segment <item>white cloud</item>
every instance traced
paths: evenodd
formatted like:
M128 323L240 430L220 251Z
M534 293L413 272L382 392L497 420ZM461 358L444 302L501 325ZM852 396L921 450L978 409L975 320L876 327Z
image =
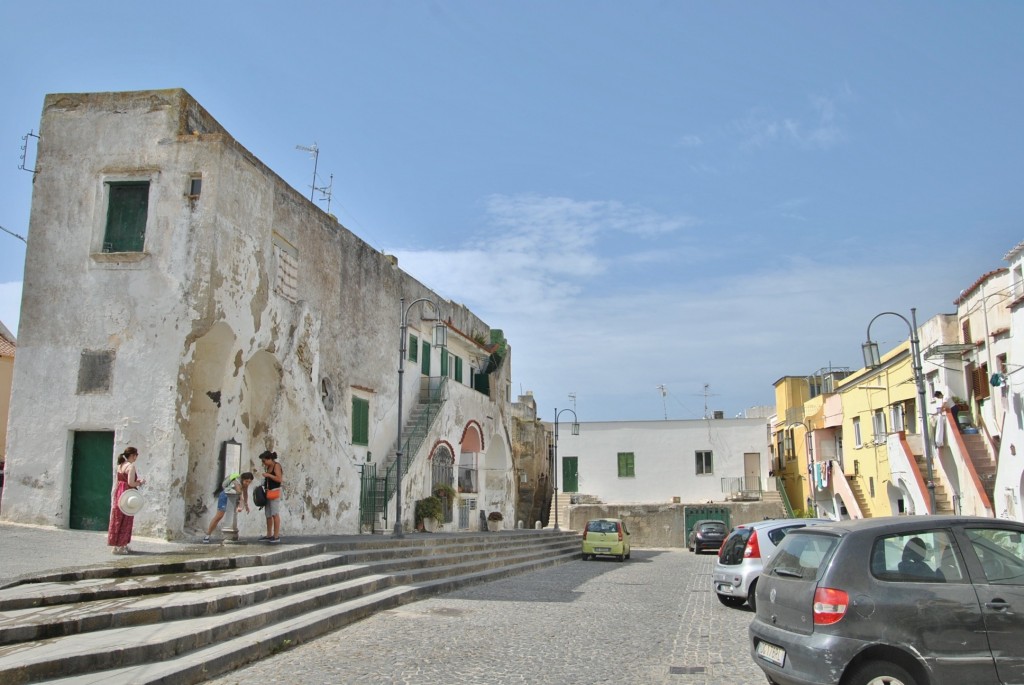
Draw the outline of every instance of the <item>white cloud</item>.
M741 139L741 146L745 148L764 148L776 143L791 143L806 149L827 149L845 141L848 137L842 125L843 118L838 103L853 98L847 85L835 96L812 95L808 98L810 111L802 116L779 116L767 107L756 107L742 119L733 124Z
M475 238L473 250L396 251L400 266L449 299L465 304L488 324L503 329L512 347L514 394L532 389L542 409L576 391L582 418L601 420L661 417L663 409L656 385L667 384L675 394L699 394L708 382L720 408L732 415L751 406L774 402L772 383L783 375L810 373L826 365L857 365L865 325L884 302L887 308L926 302L940 287L882 262L871 264L803 261L783 256L763 259L758 269L723 277L713 277L715 260L699 272L683 267L680 259L658 261L659 256L676 256L673 247L662 249L658 240L617 242L610 253L602 238L628 231L626 217L640 217L652 225L686 226L692 219L668 217L611 202L576 202L565 198L503 197L492 202L488 238ZM629 264L651 265L625 279L619 272ZM704 410L700 400L696 415L672 414L673 418L698 418Z
M8 283L0 283L0 320L16 337L19 322L22 287L22 282L10 282Z

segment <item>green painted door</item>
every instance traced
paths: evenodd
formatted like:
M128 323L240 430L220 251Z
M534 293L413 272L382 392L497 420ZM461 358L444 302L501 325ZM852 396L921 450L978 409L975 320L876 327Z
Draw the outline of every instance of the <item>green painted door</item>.
M421 359L421 373L425 376L430 376L430 357L431 347L429 343L425 341L422 342Z
M578 492L578 457L563 457L562 465L563 469L562 479L563 485L563 492Z
M73 441L71 483L71 493L69 527L73 529L103 531L108 529L110 512L113 480L113 464L114 432L75 432Z

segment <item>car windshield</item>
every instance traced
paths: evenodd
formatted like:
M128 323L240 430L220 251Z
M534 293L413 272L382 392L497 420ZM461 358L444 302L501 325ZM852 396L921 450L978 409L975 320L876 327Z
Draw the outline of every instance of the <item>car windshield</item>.
M612 521L594 520L587 523L587 531L597 533L618 533L618 526L616 522Z
M726 533L726 527L724 523L716 522L702 524L699 528L700 532L709 533Z
M777 553L768 566L766 573L778 576L811 580L815 579L830 557L838 542L838 537L813 534L803 534L795 530L784 538Z

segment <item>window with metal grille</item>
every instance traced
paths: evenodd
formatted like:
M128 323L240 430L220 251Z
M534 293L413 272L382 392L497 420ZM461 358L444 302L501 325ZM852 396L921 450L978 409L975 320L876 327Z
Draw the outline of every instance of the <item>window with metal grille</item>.
M148 209L149 181L108 183L108 195L107 218L102 248L103 253L126 252L141 252L144 246Z
M438 486L443 485L453 488L454 474L454 456L446 445L439 445L435 450L431 458L432 465L431 492L436 494ZM449 501L447 497L441 497L444 514L444 522L450 524L453 520L453 501Z

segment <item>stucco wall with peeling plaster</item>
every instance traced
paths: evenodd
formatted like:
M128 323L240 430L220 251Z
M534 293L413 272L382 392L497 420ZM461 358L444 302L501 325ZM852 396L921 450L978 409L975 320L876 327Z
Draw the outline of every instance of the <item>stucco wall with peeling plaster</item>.
M128 445L138 446L147 505L134 524L137 533L174 539L196 533L212 515L221 443L232 438L242 444L242 469L258 471L258 454L267 448L278 452L285 475L282 534L357 533L360 467L369 461L382 465L396 438L400 299L431 298L453 328L448 349L468 361L486 359L490 328L462 305L445 301L294 190L238 143L183 90L47 96L44 106L26 260L24 295L13 389L2 519L67 527L72 487L72 444L75 431L114 431L116 455ZM508 432L511 361L507 349L503 364L491 375L490 398L453 381L442 416L403 480L403 520L411 527L413 501L429 493L429 447L442 438L457 447L467 421L477 421L485 433L480 506L513 514L514 467ZM107 182L143 179L151 182L145 246L141 253L103 253ZM78 394L77 379L83 350L113 350L115 357L110 392ZM370 401L369 445L352 444L351 407L353 395ZM405 415L416 405L420 365L407 362L403 398ZM418 306L409 311L410 332L429 341L432 324L420 318L433 312ZM263 514L255 511L239 522L242 536L263 533ZM293 280L279 278L284 252L294 258ZM201 195L188 195L193 177L202 177ZM434 348L433 374L439 369L439 350Z

